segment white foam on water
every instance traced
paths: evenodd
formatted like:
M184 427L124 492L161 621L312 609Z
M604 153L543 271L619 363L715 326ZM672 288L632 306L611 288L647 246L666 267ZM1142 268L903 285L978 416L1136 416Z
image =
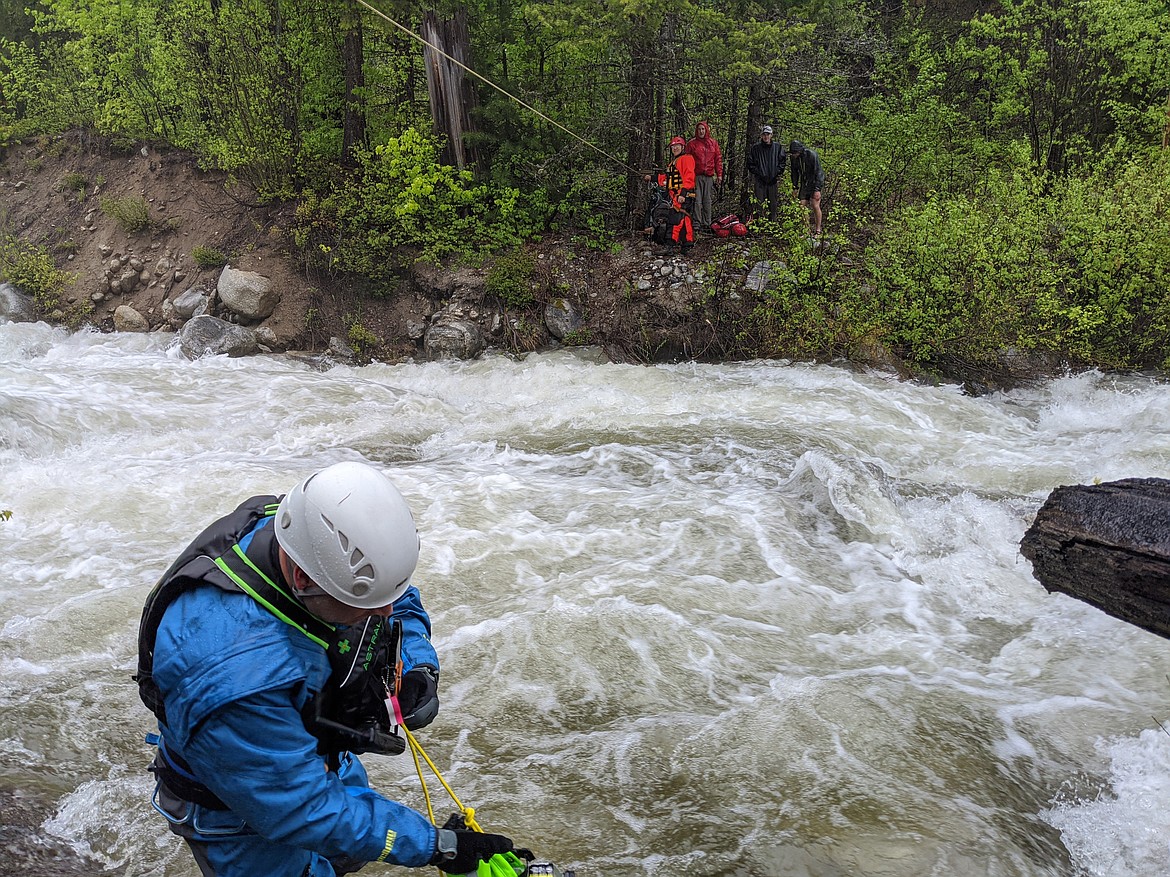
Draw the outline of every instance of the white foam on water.
M443 665L442 708L424 743L479 820L581 874L722 875L830 874L1069 877L1069 863L1130 862L1138 875L1158 846L1132 811L1165 794L1165 765L1145 730L1164 703L1170 652L1164 641L1037 585L1017 545L1051 488L1101 477L1170 476L1170 387L1091 373L980 399L837 368L765 363L639 367L601 364L579 353L317 370L282 357L185 361L169 336L75 335L27 324L0 326L0 508L13 511L0 525L0 776L57 806L46 831L126 873L195 876L196 868L147 803L150 720L131 683L141 602L160 573L202 526L253 493L281 493L318 466L363 458L384 466L412 504L423 539L418 573ZM408 759L367 759L373 780L389 794L421 809L422 797ZM1100 800L1068 797L1072 782L1102 792ZM1091 825L1101 812L1111 821L1109 843ZM1149 751L1129 756L1124 741L1140 741ZM101 807L124 815L102 823Z

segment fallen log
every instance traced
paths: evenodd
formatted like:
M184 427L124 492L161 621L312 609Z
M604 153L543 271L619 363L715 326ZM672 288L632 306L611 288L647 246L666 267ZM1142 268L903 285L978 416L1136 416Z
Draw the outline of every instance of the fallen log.
M1134 478L1092 485L1061 486L1052 491L1020 543L1021 552L1032 564L1034 576L1048 592L1061 592L1095 606L1109 615L1170 639L1170 480L1155 478Z

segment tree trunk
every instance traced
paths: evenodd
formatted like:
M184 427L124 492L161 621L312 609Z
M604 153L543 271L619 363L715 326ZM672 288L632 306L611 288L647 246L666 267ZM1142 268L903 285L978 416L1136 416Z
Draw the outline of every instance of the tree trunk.
M476 163L478 157L475 148L465 142L464 136L475 131L471 113L476 105L475 93L460 64L470 67L470 45L466 9L459 11L452 19L440 21L433 12L428 12L423 19L422 36L429 45L424 50L429 94L435 133L446 137L447 142L442 157L443 162L461 169ZM431 44L460 63L455 63L430 47Z
M745 169L748 150L760 139L760 132L763 124L762 119L762 86L759 80L754 78L749 84L746 126L744 144L742 152ZM750 176L745 170L739 191L741 216L745 222L752 216L753 210L752 200L753 192Z
M654 47L649 39L633 37L630 44L629 92L627 112L627 166L640 170L649 169L651 162L651 150L654 113L654 76L655 66ZM640 176L630 173L627 177L626 210L628 215L634 215L640 228L641 217L645 211L646 191Z
M367 123L363 93L365 84L364 73L364 36L361 17L356 7L346 11L345 31L343 39L342 56L344 79L343 134L341 164L350 168L357 166L356 150L365 144Z
M1088 603L1112 616L1170 639L1170 479L1143 478L1122 480L1091 486L1064 486L1053 490L1021 542L1021 552L1032 563L1034 577L1050 592L1061 592Z
M736 80L732 85L730 99L730 111L727 115L729 122L722 147L724 166L723 184L721 192L734 193L743 163L740 154L737 119L739 118L739 84Z

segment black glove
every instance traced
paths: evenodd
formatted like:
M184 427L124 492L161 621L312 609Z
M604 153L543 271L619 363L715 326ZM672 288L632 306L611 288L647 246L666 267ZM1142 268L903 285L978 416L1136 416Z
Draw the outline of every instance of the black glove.
M437 840L437 849L429 864L449 874L465 875L475 872L480 861L486 861L496 854L513 851L513 841L502 835L484 833L467 830L439 829Z
M429 665L421 665L405 673L402 677L397 697L399 708L402 714L405 727L413 731L424 727L433 721L439 709L439 700L437 694L438 670Z

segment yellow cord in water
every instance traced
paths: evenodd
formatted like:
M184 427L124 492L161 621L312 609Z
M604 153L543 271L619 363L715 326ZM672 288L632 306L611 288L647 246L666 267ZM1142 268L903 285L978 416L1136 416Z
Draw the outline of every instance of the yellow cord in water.
M463 805L418 741L409 729L402 725L403 730L410 745L417 772L426 802L428 817L433 824L437 825L435 818L429 793L419 758L421 756L435 776L446 790L463 816L464 821L468 829L478 832L483 833L483 829L479 826L474 817L474 809Z

